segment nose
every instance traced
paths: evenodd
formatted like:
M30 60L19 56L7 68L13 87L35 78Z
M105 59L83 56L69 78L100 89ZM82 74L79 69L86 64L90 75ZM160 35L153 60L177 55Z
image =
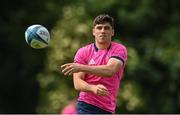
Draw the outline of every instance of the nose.
M101 32L105 32L105 28L103 27L102 26Z

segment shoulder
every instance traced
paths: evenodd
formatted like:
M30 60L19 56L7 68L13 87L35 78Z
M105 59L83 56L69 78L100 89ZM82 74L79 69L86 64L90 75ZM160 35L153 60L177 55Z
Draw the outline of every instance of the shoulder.
M115 42L112 42L112 46L111 50L112 54L112 57L115 57L120 59L123 60L124 63L127 59L127 50L125 46L123 44Z
M92 51L94 47L93 43L89 44L83 46L77 50L78 55L79 54L82 53L82 54L86 53L86 54L90 51Z
M94 44L93 43L85 45L78 49L78 52L80 50L81 51L85 51L92 50L94 48Z
M126 46L121 43L113 42L112 43L112 50L114 50L118 49L127 51L127 50Z

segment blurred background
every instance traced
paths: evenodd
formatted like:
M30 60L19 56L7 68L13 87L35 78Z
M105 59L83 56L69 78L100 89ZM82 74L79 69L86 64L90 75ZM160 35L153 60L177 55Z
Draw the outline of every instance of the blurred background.
M115 29L116 33L113 40L124 44L128 50L128 60L123 79L122 80L118 96L116 113L180 113L180 91L178 87L180 83L180 12L180 0L64 0L33 0L29 1L25 0L3 0L0 5L0 36L0 63L0 113L51 113L56 114L60 113L64 106L70 101L77 98L78 94L73 87L72 77L65 77L62 73L58 73L56 68L57 64L63 64L67 62L72 62L75 54L78 48L95 40L92 37L92 21L99 13L107 13L114 17L115 21ZM27 27L34 24L40 24L48 28L51 34L51 41L48 47L40 50L34 49L27 45L25 41L24 34Z

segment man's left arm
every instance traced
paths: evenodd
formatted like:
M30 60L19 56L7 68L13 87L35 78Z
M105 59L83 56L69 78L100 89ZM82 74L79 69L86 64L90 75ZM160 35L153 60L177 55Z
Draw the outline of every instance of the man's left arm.
M110 58L107 64L105 65L97 65L93 66L80 64L76 63L68 63L61 66L62 70L63 68L62 72L65 74L63 75L72 75L74 73L79 72L83 72L87 73L92 74L103 77L112 77L119 69L123 64L123 61L115 58Z

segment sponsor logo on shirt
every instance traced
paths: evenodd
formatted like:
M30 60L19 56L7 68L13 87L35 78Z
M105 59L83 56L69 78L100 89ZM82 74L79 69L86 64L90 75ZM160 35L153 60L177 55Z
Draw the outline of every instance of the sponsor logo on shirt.
M94 60L92 59L91 59L88 64L89 65L95 65L96 64Z

